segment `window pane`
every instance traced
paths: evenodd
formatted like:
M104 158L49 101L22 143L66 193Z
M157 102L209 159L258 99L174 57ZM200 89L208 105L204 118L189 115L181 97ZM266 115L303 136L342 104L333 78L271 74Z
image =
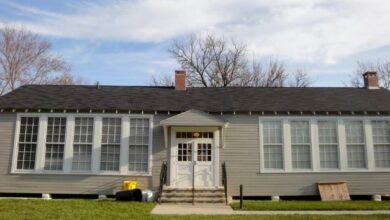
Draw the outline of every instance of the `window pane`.
M197 152L198 156L197 161L211 161L212 156L211 151L212 153L212 149L211 144L201 143L199 143L198 146Z
M291 125L290 123L291 129L291 143L294 144L310 144L310 139L309 122L307 121L291 121Z
M91 170L92 145L93 129L93 123L94 119L92 118L76 117L75 120L74 141L73 148L73 153L72 170Z
M347 145L348 164L348 167L351 168L366 168L365 154L364 145L353 145L349 144L351 145Z
M121 126L121 118L103 118L102 136L101 155L101 159L100 170L107 171L119 171L120 158Z
M17 159L17 169L27 170L31 170L35 169L35 161L37 141L39 122L39 117L22 117L21 120L19 134L18 154Z
M63 170L63 158L65 141L66 121L66 117L49 117L47 127L46 144L45 163L44 170Z
M268 146L270 145L264 145L264 166L265 168L278 169L282 169L283 167L283 155L282 146L280 145L278 146L274 145Z
M365 143L364 133L363 122L361 121L347 121L345 122L346 138L347 144L360 144Z
M376 145L374 146L375 156L375 164L377 168L390 168L390 145L388 144L386 145Z
M373 138L374 144L381 144L390 143L390 125L389 121L372 121L372 126Z
M339 167L338 156L338 146L336 145L322 145L324 144L320 145L320 167L323 168L337 168Z
M149 119L145 118L130 118L130 137L129 144L130 142L129 149L129 171L148 172L149 146ZM181 133L180 136L181 138Z
M365 149L365 141L364 130L363 121L346 121L345 124L346 137L347 147L348 167L351 168L366 168Z
M307 121L291 121L290 126L291 133L292 163L292 167L296 169L307 169L311 168L311 160L310 129L309 122Z
M263 123L263 130L264 144L282 144L282 126L280 121L266 121L264 122Z
M337 125L335 121L318 121L319 140L320 154L320 167L323 168L339 168L338 145Z
M296 169L307 169L311 168L311 158L310 145L292 145L292 167Z

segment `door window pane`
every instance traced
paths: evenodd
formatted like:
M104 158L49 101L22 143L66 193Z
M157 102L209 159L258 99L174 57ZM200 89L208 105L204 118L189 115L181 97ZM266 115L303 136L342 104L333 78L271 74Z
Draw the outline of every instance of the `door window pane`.
M179 143L178 146L178 161L192 161L192 144L188 143Z
M196 161L211 161L212 159L212 149L211 144L201 143L198 144L197 154L198 160Z

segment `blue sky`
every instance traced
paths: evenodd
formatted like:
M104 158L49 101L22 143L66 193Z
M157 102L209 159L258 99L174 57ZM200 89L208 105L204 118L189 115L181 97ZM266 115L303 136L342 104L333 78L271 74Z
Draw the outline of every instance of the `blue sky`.
M54 52L63 55L72 66L72 72L76 75L85 78L90 82L98 81L102 84L129 85L147 85L152 75L171 74L180 67L168 53L167 49L173 40L193 33L198 34L212 33L234 38L247 43L250 54L257 58L276 57L286 63L288 71L298 67L306 70L313 81L313 86L343 86L348 80L348 76L356 70L356 61L373 61L390 59L390 0L347 0L343 1L321 0L239 0L134 0L130 1L118 0L85 1L81 0L56 1L46 0L0 0L0 25L9 24L22 25L29 30L39 34L53 42Z

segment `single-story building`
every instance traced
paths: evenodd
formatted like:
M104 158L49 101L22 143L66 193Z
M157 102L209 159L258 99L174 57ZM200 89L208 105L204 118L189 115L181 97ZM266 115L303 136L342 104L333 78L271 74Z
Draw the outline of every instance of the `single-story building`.
M227 191L230 196L238 196L239 185L243 183L245 196L297 196L318 195L317 182L347 181L350 195L390 194L390 91L378 87L378 79L375 71L364 74L365 88L265 88L243 87L219 88L187 88L185 71L176 71L175 86L169 87L141 86L65 85L26 85L0 97L0 193L94 194L110 195L120 191L124 180L136 180L140 189L159 190L162 163L167 162L167 182L165 188L187 189L194 187L198 189L222 188L222 163L225 162L227 178Z

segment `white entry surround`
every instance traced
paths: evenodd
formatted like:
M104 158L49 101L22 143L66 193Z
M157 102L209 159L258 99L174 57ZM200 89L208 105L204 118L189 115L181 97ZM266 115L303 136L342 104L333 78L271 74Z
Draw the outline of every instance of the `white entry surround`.
M195 176L195 188L214 188L219 186L219 167L220 163L219 161L220 137L220 131L218 127L171 127L170 166L170 187L181 188L192 188L193 182L193 169ZM179 132L200 132L213 133L212 138L200 138L178 137L175 135Z

